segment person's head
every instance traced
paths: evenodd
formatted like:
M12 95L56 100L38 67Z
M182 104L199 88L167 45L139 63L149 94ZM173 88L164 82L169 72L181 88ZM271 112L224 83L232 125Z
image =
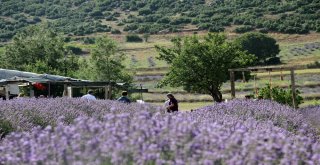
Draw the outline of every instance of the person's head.
M122 94L122 96L127 96L128 94L128 92L127 91L123 91Z
M168 92L167 97L170 99L174 98L173 94L169 93Z
M88 92L86 93L93 95L94 91L93 93L93 90L88 90Z
M43 95L40 95L39 98L47 98Z

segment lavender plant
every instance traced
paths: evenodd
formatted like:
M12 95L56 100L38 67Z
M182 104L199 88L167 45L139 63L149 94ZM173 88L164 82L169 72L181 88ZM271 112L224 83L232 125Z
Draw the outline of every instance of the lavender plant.
M11 122L17 130L0 141L0 164L111 164L233 164L237 165L252 164L320 164L320 145L317 139L317 135L312 132L313 129L304 118L302 114L288 107L269 101L243 101L237 100L199 109L193 112L183 112L171 114L163 113L162 109L149 105L132 104L128 105L110 101L86 101L78 99L62 99L45 99L41 100L33 99L6 101L0 102L0 114L1 118ZM34 122L32 116L36 114L47 124L41 126L41 122Z

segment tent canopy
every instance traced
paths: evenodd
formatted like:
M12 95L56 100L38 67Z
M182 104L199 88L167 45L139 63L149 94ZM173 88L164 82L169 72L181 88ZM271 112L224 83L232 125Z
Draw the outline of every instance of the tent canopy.
M70 86L89 86L87 87L93 86L100 87L108 85L117 86L125 86L128 84L122 83L118 83L106 81L101 81L95 82L87 80L83 80L67 77L57 75L43 74L38 74L30 72L25 72L21 71L4 69L0 69L0 85L6 85L12 83L40 83L61 84L66 84Z

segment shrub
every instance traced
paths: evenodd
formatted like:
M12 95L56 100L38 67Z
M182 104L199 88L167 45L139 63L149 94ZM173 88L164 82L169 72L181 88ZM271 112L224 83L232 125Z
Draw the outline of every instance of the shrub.
M234 32L239 33L243 33L248 32L253 30L255 29L251 26L239 26L241 27L237 27L234 31Z
M131 31L136 30L140 27L139 26L138 24L128 24L130 25L126 25L123 30L124 31Z
M281 64L281 61L279 57L272 57L268 59L267 60L265 63L267 65L274 65Z
M268 84L267 86L259 90L258 97L260 97L264 99L270 99L282 104L288 105L292 107L293 107L292 90L290 89L286 90L282 88L278 87L272 87ZM296 98L295 107L298 107L302 102L303 104L303 99L300 95L300 91L298 90L296 90Z
M126 25L122 22L120 22L116 25L119 26L121 26Z
M218 26L214 26L209 28L209 32L223 32L225 30L224 27Z
M111 32L111 34L121 34L121 31L117 29L112 29Z
M128 34L126 37L126 41L129 42L143 42L143 39L137 35L135 34Z
M261 33L268 33L268 29L266 28L261 29L257 30Z
M5 119L0 119L0 139L4 138L4 137L15 130L13 126L10 121L9 121Z
M83 39L84 44L94 44L95 42L95 38L93 38L87 37Z
M138 11L139 13L139 15L148 15L152 13L152 11L148 8L143 8Z
M67 46L66 49L72 51L72 53L76 54L77 55L83 54L82 53L82 49L78 47L72 46Z
M318 61L313 62L315 63L309 64L308 63L307 68L311 69L314 68L320 68L320 62Z

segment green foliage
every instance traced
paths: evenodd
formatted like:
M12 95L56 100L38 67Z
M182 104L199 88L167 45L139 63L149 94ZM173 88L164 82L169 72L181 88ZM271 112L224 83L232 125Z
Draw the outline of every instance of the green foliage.
M3 119L0 118L0 139L4 138L4 137L15 130L15 129L11 123L10 121Z
M128 34L126 37L126 42L143 42L143 39L139 36L135 34Z
M121 34L121 31L117 29L112 29L111 32L111 34Z
M32 24L43 22L48 22L53 29L64 34L77 35L81 36L98 32L111 32L111 24L105 25L104 20L111 21L116 21L121 19L120 15L126 14L128 16L123 23L127 30L132 32L140 27L139 33L157 33L162 30L171 29L180 29L187 24L191 24L195 25L200 29L205 29L214 32L221 31L221 27L233 25L241 25L235 30L242 33L250 30L263 28L263 32L275 32L304 34L310 31L319 31L319 10L320 6L318 1L292 0L288 1L270 0L265 1L257 0L243 0L239 1L223 0L210 1L200 0L189 0L179 1L175 0L157 1L153 0L145 1L128 0L124 1L112 0L84 1L86 0L56 0L52 1L34 0L23 1L19 0L7 0L1 1L0 10L0 28L0 42L7 42L20 30ZM129 13L132 11L138 11L138 16ZM114 9L120 10L115 12Z
M253 30L255 29L251 26L239 26L241 27L237 27L234 31L237 33L245 33Z
M138 11L139 13L139 15L148 15L152 13L152 11L148 8L143 8Z
M101 37L96 39L96 43L95 47L91 52L89 60L84 59L80 61L80 69L78 73L78 77L99 81L106 81L126 83L132 83L132 76L125 71L125 67L123 64L125 58L124 54L120 53L117 43L108 37Z
M3 62L1 67L9 69L15 69L25 71L30 71L38 73L59 74L63 74L67 68L69 74L68 75L72 76L73 71L77 70L77 59L71 52L64 48L64 39L45 25L41 25L39 26L31 26L18 33L15 36L12 43L6 46L4 54L0 57Z
M83 39L83 43L86 44L94 44L95 42L95 38L86 37Z
M220 91L222 84L229 79L229 74L228 69L248 66L250 64L254 61L255 56L246 54L246 52L241 50L238 46L226 40L226 36L222 34L208 34L203 41L195 35L191 37L179 38L173 40L173 48L167 48L159 46L155 46L159 53L158 59L166 61L170 66L169 72L161 82L160 86L168 85L175 87L183 86L186 91L194 92L210 94L216 102L222 102L222 95Z
M286 90L282 88L278 87L271 87L268 83L267 86L259 90L258 97L265 99L270 99L282 104L288 105L293 107L293 103L292 90L290 89ZM303 104L303 99L301 95L299 90L296 90L296 98L295 107L298 107L302 102Z
M251 33L247 33L241 36L235 40L235 43L239 45L242 49L248 51L248 53L255 55L257 58L257 64L268 64L268 59L270 58L274 58L270 60L269 59L270 63L275 63L277 59L273 59L279 54L280 51L279 46L274 38L270 37L265 34L253 32Z
M150 39L150 35L151 34L147 33L143 35L143 37L146 43L147 42L148 42L149 37Z
M78 47L72 46L67 46L66 49L69 50L74 54L79 55L83 53L82 49Z

